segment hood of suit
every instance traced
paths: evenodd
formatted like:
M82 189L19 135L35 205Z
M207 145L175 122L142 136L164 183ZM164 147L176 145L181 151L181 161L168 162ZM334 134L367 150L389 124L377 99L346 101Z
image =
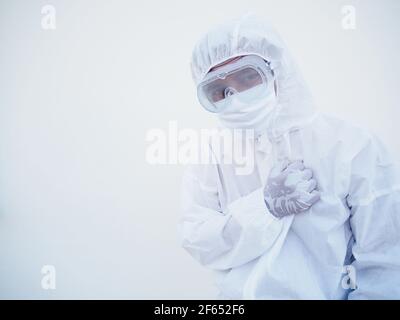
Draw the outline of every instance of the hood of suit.
M314 104L310 93L300 73L285 44L278 34L266 20L253 14L246 14L245 16L225 22L213 28L204 35L196 44L193 51L191 65L192 74L195 84L199 84L213 67L225 61L235 57L247 55L256 55L270 62L272 68L274 72L277 89L277 95L271 105L266 106L269 110L269 117L264 117L264 123L260 127L267 131L270 136L278 137L292 130L303 126L312 121L315 116ZM224 127L224 121L221 122Z

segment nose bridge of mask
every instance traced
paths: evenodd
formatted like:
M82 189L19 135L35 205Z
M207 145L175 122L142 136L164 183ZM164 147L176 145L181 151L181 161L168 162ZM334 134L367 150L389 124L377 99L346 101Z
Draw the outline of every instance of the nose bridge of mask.
M224 94L225 98L226 98L238 93L236 89L232 87L227 87L226 89L225 87Z
M230 111L239 111L238 108L241 108L243 112L248 111L251 106L266 100L269 96L268 89L267 85L263 85L258 85L246 90L239 92L234 88L229 87L225 89L226 93L224 98L219 101L215 103L216 108L221 112L225 110L229 111L234 104L235 109Z

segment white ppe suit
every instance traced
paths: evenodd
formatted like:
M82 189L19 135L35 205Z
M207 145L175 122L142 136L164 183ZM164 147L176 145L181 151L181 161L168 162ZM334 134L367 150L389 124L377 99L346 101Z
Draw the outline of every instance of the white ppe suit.
M233 57L252 54L262 57L273 65L277 83L278 103L263 135L253 141L261 184L257 184L251 176L237 176L231 165L217 163L190 166L183 177L183 215L180 226L183 247L203 265L216 271L216 283L221 293L220 297L231 299L400 299L400 186L396 168L379 140L367 132L339 120L316 113L309 93L283 42L265 21L251 15L225 23L212 30L195 45L192 62L193 79L198 84L212 67ZM306 212L277 219L269 213L264 201L263 191L270 167L277 161L278 155L291 159L303 159L305 166L312 169L322 198Z

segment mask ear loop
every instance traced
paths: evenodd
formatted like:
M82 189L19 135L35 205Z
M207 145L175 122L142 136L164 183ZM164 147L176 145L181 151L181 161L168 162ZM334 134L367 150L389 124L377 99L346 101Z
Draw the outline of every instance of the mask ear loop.
M273 63L266 60L264 60L266 63L268 67L271 72L271 73L274 83L275 96L278 97L278 82L277 84L274 68Z
M278 104L273 112L275 113L270 121L271 121L270 126L269 134L273 140L276 140L277 136L275 129L274 130L275 126L274 123L276 119L278 116L280 107L278 102ZM276 99L278 97L278 93L277 89L276 78L273 65L272 62L269 61L264 59L265 62L272 76L273 81L273 85L275 92Z
M279 101L275 111L275 113L271 120L270 132L269 133L274 143L273 143L275 151L275 159L278 161L285 161L289 162L291 159L292 153L289 134L288 133L278 138L278 134L275 128L276 127L274 122L276 122L279 115L281 106L280 106ZM275 92L275 95L278 101L279 87L276 79L276 73L274 69L273 63L269 62L270 61L265 60L266 63L271 72L272 77L274 82L273 84ZM283 151L282 149L283 146Z

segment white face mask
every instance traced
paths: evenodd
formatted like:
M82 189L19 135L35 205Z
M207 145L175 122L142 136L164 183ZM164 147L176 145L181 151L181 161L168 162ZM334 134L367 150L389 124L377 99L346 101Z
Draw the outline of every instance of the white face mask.
M247 90L244 94L242 92L240 98L235 95L230 96L229 105L224 110L217 114L219 120L223 127L234 129L254 129L256 134L261 134L267 131L268 128L273 117L274 112L277 106L277 101L275 93L273 89L261 99L255 101L251 98L256 92L257 88Z

